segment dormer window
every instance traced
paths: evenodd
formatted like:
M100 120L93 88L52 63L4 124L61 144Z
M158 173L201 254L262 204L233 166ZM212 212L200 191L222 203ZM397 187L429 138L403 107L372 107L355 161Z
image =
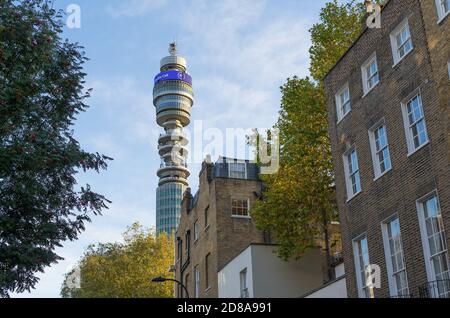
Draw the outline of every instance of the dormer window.
M229 176L229 178L240 179L247 179L247 174L246 163L244 162L233 162L228 164Z

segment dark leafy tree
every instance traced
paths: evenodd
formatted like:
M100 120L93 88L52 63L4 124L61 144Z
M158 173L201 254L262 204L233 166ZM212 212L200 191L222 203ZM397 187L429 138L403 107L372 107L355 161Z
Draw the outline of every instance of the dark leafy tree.
M12 292L22 292L32 289L38 281L36 274L62 259L53 251L66 240L75 240L90 219L90 214L100 214L109 202L105 197L92 191L89 185L78 187L75 176L78 171L94 170L98 172L107 168L108 157L83 151L73 136L72 128L78 114L89 107L84 103L90 92L84 89L84 74L82 67L86 60L82 47L61 38L63 13L53 9L51 3L45 0L0 0L0 296L7 297Z

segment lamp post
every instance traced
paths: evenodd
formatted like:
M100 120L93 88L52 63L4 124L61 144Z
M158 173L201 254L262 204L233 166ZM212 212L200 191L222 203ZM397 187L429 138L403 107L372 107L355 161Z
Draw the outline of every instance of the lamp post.
M185 298L190 298L189 295L188 291L184 284L183 284L179 281L175 279L167 278L165 278L161 276L160 276L152 279L152 282L157 283L163 283L167 281L171 281L176 283L180 285L184 290L186 294L187 297Z

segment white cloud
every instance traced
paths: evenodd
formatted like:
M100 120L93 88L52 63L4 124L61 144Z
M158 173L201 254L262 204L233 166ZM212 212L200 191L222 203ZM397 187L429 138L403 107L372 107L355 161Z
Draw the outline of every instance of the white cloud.
M308 67L308 48L310 43L308 29L309 19L299 19L297 14L292 13L278 17L272 16L266 20L266 1L254 1L228 0L206 5L204 1L199 1L184 10L180 10L182 16L179 20L183 28L189 32L184 42L195 43L195 51L200 53L196 62L208 67L213 66L224 70L245 84L275 88L278 81L294 74L305 75Z
M115 18L122 17L131 17L140 16L145 14L155 9L159 8L163 6L167 3L167 0L121 0L119 5L114 6L109 4L107 7L107 13L111 15L111 16Z
M203 95L198 95L197 100L197 106L193 115L197 119L203 119L205 127L240 127L244 128L257 126L263 124L270 128L277 110L276 104L271 106L272 96L272 92L268 90L244 87L235 82L233 82L222 77L211 77L206 79L200 79L196 81L196 89L202 91Z
M133 77L117 77L115 78L105 78L92 80L90 85L93 89L91 104L95 104L104 108L104 111L110 115L110 120L114 120L123 127L123 136L129 139L137 138L146 142L148 147L155 144L160 132L154 128L155 112L153 104L151 91L143 89Z
M308 29L312 21L307 17L299 17L298 12L284 12L280 14L269 12L269 3L264 0L229 0L212 2L203 0L196 0L177 11L180 29L185 30L184 36L181 40L181 48L185 47L191 53L188 57L197 72L194 76L194 88L196 92L196 100L193 112L193 119L207 119L205 126L223 128L230 127L270 127L276 122L281 97L279 87L286 79L294 75L303 76L307 74L309 64L308 51L310 44ZM167 20L174 20L171 15Z
M88 146L93 148L97 152L102 153L114 158L114 160L122 160L124 156L124 150L117 143L114 139L111 134L107 133L102 133L93 136L90 141Z

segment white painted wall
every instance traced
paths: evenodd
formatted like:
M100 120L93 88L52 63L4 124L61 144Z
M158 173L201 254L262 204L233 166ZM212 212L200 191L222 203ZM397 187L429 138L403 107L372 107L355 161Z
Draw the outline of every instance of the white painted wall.
M305 297L306 298L347 298L347 294L346 281L345 277L341 277L341 278L326 286Z
M281 259L274 253L275 246L253 245L252 248L253 272L253 294L255 298L273 298L277 297L286 298L296 298L304 294L310 290L320 287L323 281L323 268L322 266L324 259L323 255L319 249L309 251L303 255L300 259L286 262Z
M240 272L246 268L247 268L247 283L249 295L250 298L253 298L252 270L251 246L244 251L235 258L222 269L218 274L218 292L219 298L240 298Z
M300 259L286 262L277 257L274 253L275 246L261 245L251 245L222 269L218 274L219 292L219 298L240 298L240 272L247 267L247 282L250 298L273 298L277 297L286 298L292 298L299 297L310 290L320 287L322 283L322 266L323 256L320 250L314 250L307 253Z
M340 277L345 275L345 270L344 263L342 263L338 265L335 268L335 276L336 278L340 278Z

